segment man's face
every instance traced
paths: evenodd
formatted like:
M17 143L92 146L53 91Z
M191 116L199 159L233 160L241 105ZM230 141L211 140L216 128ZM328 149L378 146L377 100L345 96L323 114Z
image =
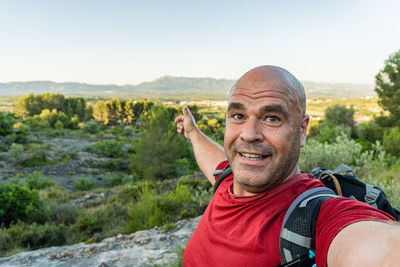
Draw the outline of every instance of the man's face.
M249 195L265 191L276 186L299 171L297 165L300 147L304 146L308 121L308 117L303 117L298 106L297 91L290 89L285 79L278 75L268 75L268 79L260 79L259 74L254 80L250 74L242 79L236 85L230 96L226 122L226 128L224 142L224 148L234 174L234 194Z

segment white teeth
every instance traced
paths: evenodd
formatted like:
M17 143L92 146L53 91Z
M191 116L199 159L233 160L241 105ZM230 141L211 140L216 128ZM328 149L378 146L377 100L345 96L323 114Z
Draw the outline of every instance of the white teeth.
M242 156L250 159L261 159L264 157L262 156L253 154L245 153L240 153Z

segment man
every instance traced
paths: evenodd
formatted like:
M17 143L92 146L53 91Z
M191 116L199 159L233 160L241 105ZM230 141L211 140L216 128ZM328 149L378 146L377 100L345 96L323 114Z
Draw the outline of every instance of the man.
M189 109L185 105L183 115L176 118L177 130L191 141L198 165L210 182L214 184L213 170L231 166L233 174L222 182L218 188L186 248L183 261L185 266L275 266L280 264L279 235L284 215L293 200L304 191L323 184L319 181L311 178L309 174L301 173L297 163L300 150L306 143L306 135L309 118L305 113L306 100L304 90L300 82L291 74L282 68L271 66L262 66L250 70L237 81L229 93L225 135L223 148L204 135L197 127ZM325 201L321 207L316 227L316 258L317 266L400 266L400 228L390 216L363 203L343 198L333 198Z

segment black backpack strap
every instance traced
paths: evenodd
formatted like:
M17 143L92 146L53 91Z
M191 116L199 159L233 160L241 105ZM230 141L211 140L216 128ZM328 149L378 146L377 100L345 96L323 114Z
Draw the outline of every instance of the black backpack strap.
M214 195L216 191L219 186L223 180L229 176L232 172L232 171L229 165L228 167L222 170L218 170L213 173L214 176L218 176L213 187L213 193Z
M320 208L322 204L327 198L338 197L331 189L324 187L317 187L306 191L297 197L292 203L286 213L282 224L280 236L280 245L281 265L278 266L294 266L298 267L303 266L312 266L315 262L313 251L315 251L315 238L316 224Z

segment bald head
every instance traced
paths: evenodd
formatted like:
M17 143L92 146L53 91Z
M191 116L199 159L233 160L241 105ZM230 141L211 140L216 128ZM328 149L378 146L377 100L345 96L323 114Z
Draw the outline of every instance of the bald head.
M250 91L253 89L258 89L276 87L280 89L284 89L283 93L284 92L293 104L296 104L299 110L301 115L304 116L306 108L306 98L303 86L291 73L284 69L276 66L264 65L265 66L260 66L253 69L244 74L234 85L230 91L229 96L229 100L238 88Z

